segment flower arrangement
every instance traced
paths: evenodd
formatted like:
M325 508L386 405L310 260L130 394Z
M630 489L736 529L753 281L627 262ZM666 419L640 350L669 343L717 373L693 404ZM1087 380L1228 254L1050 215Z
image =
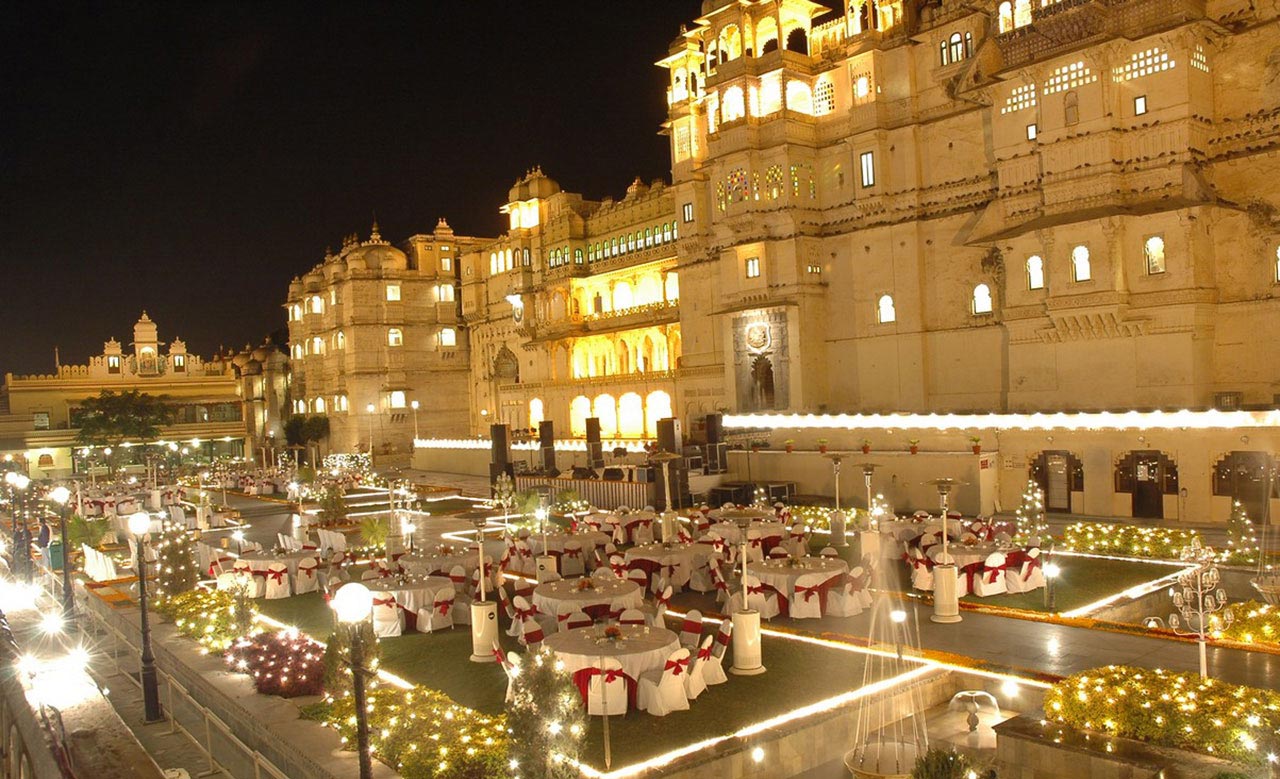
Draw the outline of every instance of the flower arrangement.
M407 690L392 688L375 688L369 691L368 704L371 746L374 755L406 779L480 779L509 775L508 739L505 718L485 716L456 703L440 692L422 687ZM307 715L338 731L346 748L355 749L356 720L352 695L326 698L325 704L307 710Z
M621 628L616 625L610 625L605 628L603 634L604 638L611 640L618 640L622 638L623 634Z
M576 588L579 592L591 590L595 590L595 584L593 580L589 578L582 578L576 583Z
M157 612L172 620L180 633L196 640L208 650L221 652L245 632L244 627L251 622L257 610L250 599L235 597L231 592L214 590L196 589L176 594L158 603L156 607Z
M1230 625L1222 629L1215 629L1213 634L1215 638L1221 638L1248 644L1269 644L1280 648L1280 610L1274 606L1251 600L1233 607L1235 618Z
M1122 666L1106 666L1068 677L1046 691L1044 707L1048 719L1077 728L1145 741L1162 746L1193 750L1256 765L1280 748L1280 693L1230 684L1193 674Z
M233 642L226 654L226 660L230 669L250 674L259 693L287 697L321 694L323 687L324 646L293 629L274 632L264 632L242 637Z
M919 438L910 438L908 440L909 450L911 454L915 454L918 452L920 440Z
M1134 526L1099 522L1076 522L1066 527L1063 536L1063 547L1071 551L1176 560L1183 548L1187 547L1200 535L1193 530Z

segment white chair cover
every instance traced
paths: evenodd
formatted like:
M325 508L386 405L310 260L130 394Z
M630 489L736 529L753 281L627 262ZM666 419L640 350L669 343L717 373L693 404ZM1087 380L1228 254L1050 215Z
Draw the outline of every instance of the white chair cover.
M294 594L303 594L315 591L319 588L319 562L317 558L303 558L299 562L294 587Z
M375 593L373 600L373 609L372 616L375 635L380 638L387 637L394 637L402 635L404 624L404 617L393 595L389 593Z
M616 658L602 658L602 662L598 668L599 673L593 673L588 686L588 697L587 704L589 716L618 715L626 715L628 696L625 677L622 673L622 666Z
M685 677L688 673L689 650L682 648L672 653L668 658L662 669L641 674L637 684L637 707L655 716L665 716L674 711L688 710L689 706L685 685Z
M264 578L265 582L265 598L270 599L288 598L292 594L288 572L288 566L280 561L269 565Z

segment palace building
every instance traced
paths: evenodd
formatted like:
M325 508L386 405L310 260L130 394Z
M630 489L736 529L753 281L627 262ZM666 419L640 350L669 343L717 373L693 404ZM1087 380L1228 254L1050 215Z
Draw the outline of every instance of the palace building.
M421 350L436 353L414 383L372 355L395 352L379 342L368 349L369 382L348 403L390 405L395 391L430 386L432 398L466 394L434 435L484 434L495 420L522 430L551 419L561 435L580 437L593 416L607 438L653 438L657 419L675 415L694 436L705 415L718 412L1003 413L1275 408L1280 393L1280 174L1280 8L1231 0L1007 0L983 4L852 0L837 8L801 0L707 0L657 64L669 72L665 134L671 153L671 183L634 181L620 199L587 200L536 169L517 180L501 208L511 222L503 237L458 245L459 306L438 306L421 322ZM1001 477L995 503L1013 504L1028 475L1058 486L1055 509L1083 513L1169 517L1183 486L1192 497L1187 511L1221 518L1238 481L1276 498L1274 429L1264 427L1093 438L1087 429L1026 438L988 455ZM332 258L290 289L295 370L325 403L342 396L340 372L320 381L302 331L315 299L323 315ZM363 312L376 343L395 319L380 297ZM889 429L866 432L879 448L905 449ZM403 299L430 309L436 293L429 282ZM936 447L962 451L939 429Z

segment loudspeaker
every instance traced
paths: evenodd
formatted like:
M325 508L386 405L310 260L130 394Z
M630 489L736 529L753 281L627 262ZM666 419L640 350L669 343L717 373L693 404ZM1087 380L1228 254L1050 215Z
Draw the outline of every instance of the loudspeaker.
M554 426L552 421L544 420L539 423L539 440L541 455L541 465L543 470L549 473L553 471L558 475L558 471L556 467L556 455L554 445Z
M602 479L606 481L623 481L625 478L625 474L624 469L616 467L610 467L603 470Z
M601 435L600 420L596 417L587 417L586 422L586 437L587 465L592 468L603 467L604 461Z
M659 450L677 454L683 453L683 445L681 424L678 418L664 418L657 421L657 441Z
M586 467L579 467L575 466L572 471L572 478L577 479L594 479L599 478L597 474L592 468Z
M508 424L492 424L491 429L491 463L505 466L511 462L510 453L510 436Z
M705 423L706 435L706 442L709 444L717 444L722 442L723 438L723 415L717 413L706 415Z

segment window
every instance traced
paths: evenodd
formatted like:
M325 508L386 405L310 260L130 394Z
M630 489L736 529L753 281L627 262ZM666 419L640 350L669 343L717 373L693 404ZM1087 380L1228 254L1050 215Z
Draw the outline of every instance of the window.
M390 408L397 409L406 407L406 395L404 391L400 390L394 390L389 393L388 404Z
M873 152L865 152L860 155L861 175L861 183L864 188L869 188L875 185L874 157Z
M813 106L815 115L826 115L835 111L835 92L834 85L830 79L825 78L820 80L815 87L813 93Z
M345 348L345 336L344 332L340 330L336 335L336 347L340 350Z
M317 397L314 401L313 407L315 412L319 414L325 413L326 405L325 401L323 397Z
M386 288L386 301L401 301L401 287L397 284L389 284Z
M1030 256L1026 263L1027 281L1029 290L1038 290L1044 288L1044 274L1043 261L1041 257L1037 255Z
M319 314L323 313L323 299L317 295L310 298L310 312L314 314Z
M1276 249L1274 281L1280 284L1280 245L1278 245Z
M347 395L343 394L335 397L335 406L336 410L344 412L349 411L349 400Z
M456 330L452 328L443 328L439 334L439 342L442 347L452 347L456 346Z
M1012 2L1006 0L998 6L999 33L1011 32L1014 28L1014 15Z
M441 284L436 287L436 299L440 302L450 302L455 300L455 292L454 287L450 284Z
M896 321L896 312L893 299L889 294L884 294L879 299L877 303L877 319L879 323L891 323Z
M489 260L490 264L490 275L496 275L499 271L497 256L497 254L491 252Z
M330 296L330 305L337 305L337 290L331 288L329 298Z
M46 411L38 411L33 413L33 429L40 430L49 430L51 427L51 413Z
M1083 282L1091 279L1090 254L1087 247L1083 245L1079 245L1073 248L1071 256L1073 279L1076 282Z
M1147 97L1144 95L1134 97L1134 112L1135 116L1144 115L1147 111Z
M107 356L107 365L109 373L119 373L120 371L121 360L120 356L114 355Z
M694 209L692 203L686 203L682 205L682 215L684 223L689 223L693 221L694 217Z
M292 308L292 318L296 321L300 321L302 318L302 308L300 304L295 304Z
M745 267L745 272L746 278L757 278L761 276L760 261L759 257L751 257L746 260Z
M972 314L977 315L988 314L992 312L993 308L991 291L988 285L983 282L975 286L972 296Z
M1064 112L1064 124L1067 126L1073 126L1079 122L1079 111L1078 94L1075 90L1067 92L1064 96L1063 108Z
M403 345L403 334L401 329L397 328L390 328L388 331L388 345L392 347L398 347Z
M822 267L817 264L810 263L806 267L806 273L813 275L821 275L822 271Z
M450 246L448 245L441 245L438 249L442 252L446 252L450 250Z
M186 355L182 354L177 354L172 357L173 370L176 372L185 372Z
M1148 275L1162 274L1166 271L1165 258L1165 246L1162 236L1154 235L1146 238L1144 242L1144 256L1146 264L1146 271Z
M1027 140L1032 141L1036 139L1038 130L1036 122L1026 125L1026 136Z
M440 263L441 271L446 272L452 272L452 261L451 257L447 256L442 256L440 259Z
M725 91L722 103L722 119L723 123L728 123L742 118L745 114L745 104L743 90L739 86L734 86Z

